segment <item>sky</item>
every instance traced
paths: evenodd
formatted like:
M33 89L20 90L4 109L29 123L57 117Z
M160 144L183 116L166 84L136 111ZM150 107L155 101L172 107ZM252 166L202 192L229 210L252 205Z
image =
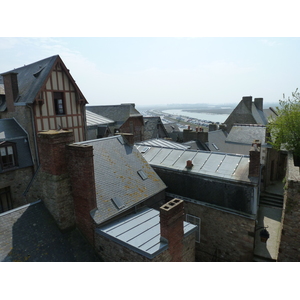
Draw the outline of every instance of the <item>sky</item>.
M69 9L70 1L52 1L53 5L47 8L48 15L35 14L32 18L24 12L33 1L29 0L25 5L21 2L19 11L15 11L14 19L20 21L16 29L4 25L0 39L0 73L58 54L62 59L90 105L98 105L134 103L138 106L148 105L185 104L207 103L212 104L238 104L243 96L262 97L265 103L278 101L284 94L288 96L300 86L298 72L300 65L300 38L295 34L297 10L287 8L289 15L288 22L283 20L285 10L269 1L255 1L243 8L238 1L211 1L205 6L198 1L186 0L183 7L180 1L143 1L144 7L140 1L129 0L125 3L120 1L101 2L94 10L90 0L86 0L84 5L69 13ZM10 18L10 14L2 14L2 24L14 24ZM52 14L63 17L64 22L52 22ZM15 2L5 4L7 11L14 8ZM290 35L286 35L284 24L289 24ZM57 12L57 4L68 13ZM236 6L233 12L230 7L232 3ZM270 13L270 3L272 3L272 13ZM258 10L253 4L259 4Z
M84 95L91 105L101 105L127 103L134 103L138 105L184 103L192 104L197 103L214 103L218 104L239 102L243 96L263 97L265 102L274 102L282 98L283 94L288 95L300 86L300 82L298 73L300 68L300 38L296 37L288 38L263 37L255 38L248 37L244 38L210 37L197 38L159 37L69 37L65 38L59 37L0 37L0 73L58 54L62 59Z

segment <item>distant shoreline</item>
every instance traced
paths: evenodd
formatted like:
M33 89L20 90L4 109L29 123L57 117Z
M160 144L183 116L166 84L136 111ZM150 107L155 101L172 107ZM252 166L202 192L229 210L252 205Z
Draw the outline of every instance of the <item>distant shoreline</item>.
M183 109L181 110L185 112L198 113L203 113L220 114L232 114L230 113L234 110L229 108L227 109L214 108L212 109Z

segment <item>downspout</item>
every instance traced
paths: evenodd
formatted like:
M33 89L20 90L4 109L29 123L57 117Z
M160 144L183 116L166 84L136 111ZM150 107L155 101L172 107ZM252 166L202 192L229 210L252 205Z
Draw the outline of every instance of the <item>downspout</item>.
M31 116L31 120L33 133L34 141L34 145L36 157L37 169L38 169L40 164L39 159L38 149L37 146L36 135L34 123L33 110L31 105L27 104L26 105L30 110Z
M28 202L26 196L29 190L35 179L40 168L40 163L39 158L37 145L35 128L34 125L33 110L31 106L27 104L25 105L30 109L31 119L34 141L34 145L36 156L36 166L35 171L28 185L23 194L26 200L26 202Z

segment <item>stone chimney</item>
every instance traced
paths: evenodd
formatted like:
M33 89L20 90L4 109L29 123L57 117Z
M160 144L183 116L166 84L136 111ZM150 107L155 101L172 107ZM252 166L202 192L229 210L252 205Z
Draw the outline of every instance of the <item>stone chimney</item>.
M17 74L19 74L14 72L10 72L8 73L2 74L4 82L5 96L6 100L7 110L9 112L14 112L15 110L14 103L17 98L19 94L18 83Z
M67 160L66 145L74 142L74 137L73 132L61 130L60 131L52 130L38 133L38 141L40 161L40 170L38 174L38 194L42 199L45 205L55 220L61 230L65 230L75 226L75 222L74 211L70 180Z
M161 238L167 240L168 242L169 249L168 249L171 256L171 261L176 262L181 262L183 254L183 242L184 232L183 228L184 214L184 204L183 200L177 199L176 198L166 203L160 207L160 222Z
M244 96L242 99L243 102L250 111L251 113L252 111L252 96Z
M260 175L260 158L261 144L259 140L255 140L252 144L252 146L249 152L250 159L249 166L249 177L259 177Z
M81 232L89 241L93 246L94 242L94 234L95 224L91 215L91 211L97 208L96 197L96 193L94 171L93 146L83 143L78 144L72 144L67 146L68 154L68 162L73 196L76 225Z
M263 111L263 98L255 98L254 101L254 103L257 109Z

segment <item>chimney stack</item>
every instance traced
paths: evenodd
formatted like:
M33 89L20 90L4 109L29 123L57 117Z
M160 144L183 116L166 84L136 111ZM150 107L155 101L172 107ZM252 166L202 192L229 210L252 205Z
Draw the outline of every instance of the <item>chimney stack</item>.
M134 145L134 135L131 133L119 133L116 135L121 135L126 143L127 145L132 146Z
M255 98L254 101L255 105L257 109L263 111L263 98Z
M6 100L7 110L9 112L14 112L15 110L14 103L17 98L19 94L18 84L17 75L19 73L12 72L8 72L10 73L0 74L3 76L4 82L5 96Z
M261 144L259 140L255 140L252 144L252 146L249 152L250 159L249 166L249 177L259 177L260 175L260 158Z
M242 99L243 102L250 111L251 113L252 111L252 96L244 96Z
M169 252L172 258L171 261L178 262L182 261L183 251L183 242L184 232L183 228L184 214L184 209L183 200L177 199L176 198L166 203L160 207L160 222L161 238L168 240Z

